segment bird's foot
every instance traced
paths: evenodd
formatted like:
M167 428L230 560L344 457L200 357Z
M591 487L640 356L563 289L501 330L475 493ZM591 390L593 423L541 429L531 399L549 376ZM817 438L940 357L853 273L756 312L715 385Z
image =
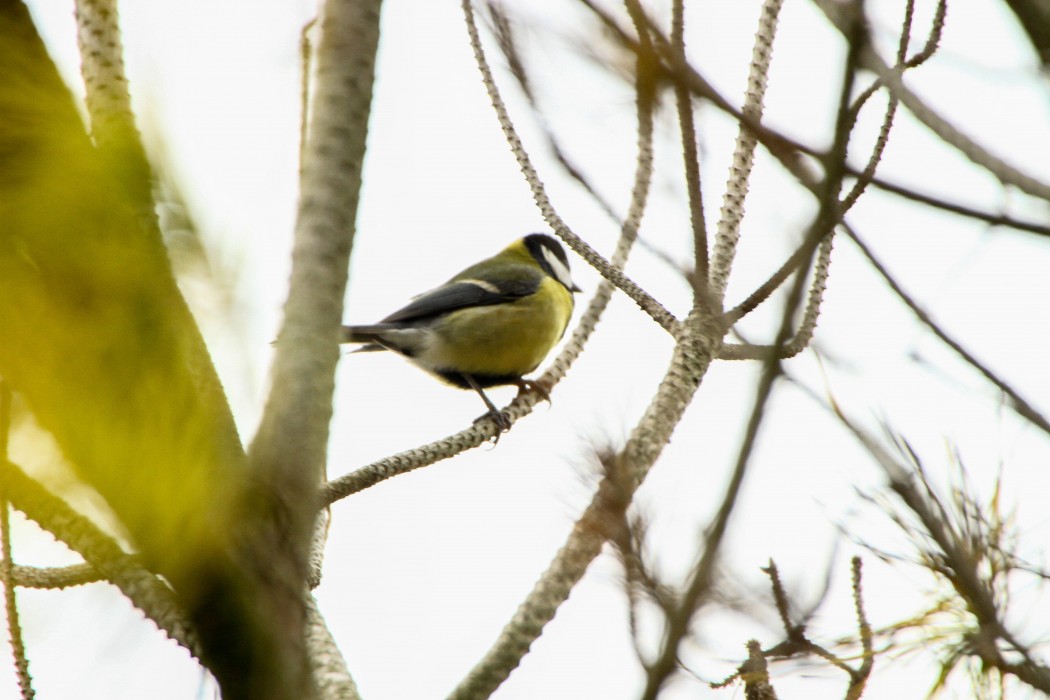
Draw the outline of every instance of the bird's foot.
M550 388L547 383L540 380L531 380L521 379L516 382L518 389L518 396L528 393L533 393L537 395L541 401L545 401L549 404L552 404L550 393Z
M499 433L496 434L495 438L498 443L500 433L508 432L512 424L510 418L502 411L490 409L489 411L475 419L473 422L475 425L487 419L491 419L499 429Z

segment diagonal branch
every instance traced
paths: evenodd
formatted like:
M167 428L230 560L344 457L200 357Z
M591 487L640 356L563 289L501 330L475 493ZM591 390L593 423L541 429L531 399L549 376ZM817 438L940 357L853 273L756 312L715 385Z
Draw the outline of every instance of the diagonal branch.
M133 556L126 553L90 521L28 476L16 465L7 461L0 461L0 486L13 506L80 555L103 578L114 585L169 636L199 658L201 653L195 633L189 628L184 614L178 605L171 589L156 576L142 567Z
M46 589L62 589L97 582L104 580L103 575L93 565L86 563L81 563L59 567L40 567L12 565L11 575L14 585L27 588Z
M993 583L989 580L980 564L981 549L955 527L950 513L927 480L917 456L902 438L895 438L897 457L877 439L847 416L838 405L832 404L829 408L882 468L889 481L889 486L922 525L924 536L935 544L937 564L931 568L951 585L977 623L976 635L987 638L972 645L968 652L979 658L983 664L996 668L1002 673L1015 675L1019 680L1045 693L1050 692L1050 668L1039 662L1005 625ZM1000 648L999 640L1019 656L1019 660L1008 660Z
M312 595L307 594L305 604L307 612L306 641L313 678L321 700L359 700L360 696L343 658L318 608L317 603Z
M669 613L660 654L648 668L645 689L641 697L645 700L655 700L668 679L678 666L679 648L688 635L694 616L708 596L724 538L746 474L750 458L775 380L779 374L779 362L775 356L768 359L756 391L755 401L733 473L718 511L705 536L703 554L694 569L679 603ZM790 319L790 314L785 314L786 321Z
M676 85L684 85L695 95L708 101L715 107L737 121L746 124L758 140L777 161L805 186L817 182L817 178L807 167L801 156L809 155L823 162L828 158L826 152L800 143L769 127L745 116L724 97L690 64L681 65L673 57L670 40L662 36L656 28L651 26L650 30L657 50L663 57L664 77ZM988 213L926 194L890 181L875 177L870 184L884 191L962 216L1050 237L1050 227L1038 222L1018 220L1011 217ZM592 5L588 5L619 42L634 53L639 50L638 43L603 10ZM848 166L848 175L858 177L860 172Z
M673 335L678 331L678 320L655 299L625 275L622 271L605 259L572 231L556 212L534 167L512 123L493 76L483 49L471 0L461 0L471 46L485 86L502 129L543 217L559 237L607 280L626 293L639 307L653 318L660 326Z
M674 87L675 102L681 138L684 169L694 247L694 288L698 290L696 294L698 300L705 299L709 294L707 283L709 275L709 262L708 239L701 185L701 173L691 95L685 84L675 82ZM672 49L682 64L686 63L684 32L685 23L684 0L673 0L670 39Z
M392 477L432 464L483 444L497 434L497 429L490 421L482 421L472 427L443 439L380 460L325 484L321 496L322 504L328 505ZM654 101L647 85L640 83L635 87L641 93L636 101L638 127L636 169L627 216L621 226L621 235L610 262L618 268L622 268L633 245L647 203L653 168L652 147ZM610 300L614 287L604 278L562 351L537 382L549 391L562 379L581 352ZM503 410L512 424L530 413L540 399L535 393L521 393ZM497 27L503 26L501 42L506 51L514 52L505 18L500 14L495 14ZM524 82L524 72L518 62L520 74L519 82Z
M845 232L866 257L871 265L883 278L891 289L912 311L921 322L925 325L945 344L1001 391L1009 400L1010 406L1021 416L1050 435L1050 422L1030 403L1013 388L971 354L959 343L945 332L915 300L912 296L905 291L882 263L851 227L845 226Z
M888 142L898 103L897 98L891 93L876 142L864 168L856 177L855 183L839 204L838 217L840 221L857 201L875 177L875 173ZM806 347L814 329L827 276L833 228L819 244L818 264L806 316L790 347L788 357L792 356ZM815 242L809 239L765 282L727 315L731 322L735 322L762 303L811 253L810 248ZM895 69L898 73L922 63L935 51L943 24L943 2L923 51L912 60L906 59L915 1L909 0L906 7L899 44ZM856 122L861 107L881 84L878 80L853 101L846 117L848 139ZM816 194L817 184L800 178L806 187Z
M734 509L775 382L781 373L779 353L772 353L766 359L756 391L754 404L725 497L705 539L704 553L693 572L679 606L669 617L660 655L648 670L646 688L642 697L648 700L655 700L665 682L677 667L679 646L686 637L696 611L708 593L715 566L730 517ZM849 116L849 102L856 71L857 43L852 42L845 64L832 152L838 167L829 167L827 180L821 191L821 206L810 229L809 238L819 236L830 241L830 236L820 234L831 230L838 217L838 195L841 185L849 136L853 123ZM774 347L783 348L791 334L791 321L801 303L805 286L805 277L798 275L785 303Z
M710 273L711 294L718 300L723 300L740 234L739 230L743 215L743 206L746 195L757 142L757 137L743 120L740 125L719 221ZM784 0L766 0L763 4L749 71L747 90L741 114L749 122L761 122L767 79L779 12Z
M667 372L647 410L633 431L625 447L615 460L621 467L615 471L616 476L603 479L593 500L577 521L568 539L488 652L450 696L454 700L488 697L508 676L541 633L599 552L604 542L622 520L622 512L658 458L694 395L716 352L724 331L722 327L693 312L687 319L677 343Z
M77 0L75 7L78 45L81 58L81 73L84 84L93 140L103 156L109 158L121 177L121 183L135 204L144 222L159 236L159 231L152 193L153 175L134 118L124 66L124 52L116 0Z
M979 144L931 108L917 95L906 87L899 76L877 54L868 39L862 58L862 65L882 78L905 107L921 122L942 140L959 151L975 164L987 170L1005 184L1012 185L1033 196L1050 201L1050 185L1011 165ZM838 30L843 32L842 6L833 0L812 0Z

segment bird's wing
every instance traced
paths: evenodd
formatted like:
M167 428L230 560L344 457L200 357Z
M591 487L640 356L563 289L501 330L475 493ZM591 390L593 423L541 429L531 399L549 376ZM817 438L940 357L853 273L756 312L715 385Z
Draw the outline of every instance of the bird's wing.
M502 281L496 284L485 281L468 279L448 283L421 295L404 307L383 319L381 323L399 323L410 321L422 320L468 307L493 305L510 302L536 292L541 279L518 279Z

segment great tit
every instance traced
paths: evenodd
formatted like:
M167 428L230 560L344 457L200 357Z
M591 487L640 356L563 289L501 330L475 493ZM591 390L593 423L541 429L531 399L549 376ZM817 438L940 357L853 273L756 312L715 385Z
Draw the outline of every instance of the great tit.
M563 335L574 308L573 293L581 291L571 280L567 255L558 241L551 236L536 233L517 240L496 255L468 267L437 288L417 296L409 304L375 324L344 326L342 342L366 344L355 352L387 350L395 351L426 371L456 387L475 390L483 400L490 415L502 431L510 428L510 423L482 391L488 386L517 385L521 391L533 386L545 395L545 390L522 379L536 368Z

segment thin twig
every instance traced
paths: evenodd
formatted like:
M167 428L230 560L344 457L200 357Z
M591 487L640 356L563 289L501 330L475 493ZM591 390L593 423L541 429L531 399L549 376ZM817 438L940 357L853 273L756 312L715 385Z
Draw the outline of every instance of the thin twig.
M196 635L190 628L183 612L176 603L173 591L155 575L143 568L136 558L123 552L117 543L103 533L90 521L25 474L23 470L9 461L0 460L0 487L13 506L80 555L142 611L164 632L199 658L201 653Z
M709 281L712 295L716 300L721 301L725 293L740 234L739 228L743 217L743 207L746 196L758 138L743 120L740 125L726 186L715 241ZM760 123L764 105L764 99L778 17L783 0L765 0L762 7L748 77L748 83L741 115L749 122Z
M106 580L96 567L88 563L81 563L59 567L40 567L16 565L12 566L12 574L14 585L19 587L41 589L62 589Z
M0 489L0 568L0 577L4 590L4 602L10 643L20 690L23 700L32 700L35 696L33 689L16 600L15 585L11 552L10 506L5 489ZM0 462L7 461L11 423L12 403L12 393L6 381L0 378Z
M142 221L153 234L158 235L160 231L152 192L153 176L131 106L128 82L124 68L124 51L116 0L77 0L75 6L78 46L81 59L81 73L85 88L85 99L91 123L91 135L102 154L111 159L115 170L120 176L122 185L133 202Z
M629 208L620 235L629 240L632 245L637 236L646 207L653 174L653 116L656 99L656 75L655 66L657 61L648 32L645 14L638 0L625 0L626 6L638 33L643 50L637 54L635 83L637 136L637 157Z
M680 83L675 83L674 90L681 139L684 170L694 247L694 262L693 287L703 293L696 293L697 300L708 296L707 282L709 273L709 256L706 224L701 185L701 173L691 95L687 87ZM670 41L672 49L677 55L682 64L686 63L684 32L684 0L672 0Z
M946 144L955 148L975 164L991 173L1004 184L1011 185L1035 197L1050 201L1050 185L1008 163L982 146L930 107L917 95L906 87L903 82L875 51L867 36L862 59L865 68L873 71L885 80L887 84L904 106ZM845 6L833 0L812 0L839 31L844 31L842 13Z
M805 168L801 155L809 156L826 163L828 156L826 151L803 144L744 115L724 97L691 65L678 65L674 58L664 57L665 78L676 85L685 85L692 93L708 102L737 121L745 124L773 157L811 191L818 179ZM1050 227L1040 222L1025 221L1002 215L985 212L939 198L890 181L874 177L871 183L875 187L898 196L965 217L979 220L994 225L1050 236ZM634 52L639 50L636 41L603 10L585 1L587 5L624 47ZM660 34L657 28L651 26L650 30L657 49L662 54L671 54L670 40ZM861 172L847 165L847 174L857 178Z
M854 229L846 225L845 231L865 256L874 269L880 274L895 294L911 309L915 316L945 344L995 386L1009 399L1009 405L1021 416L1050 435L1050 422L1030 403L989 368L970 353L957 341L946 333L913 298L910 294L905 291L871 250L860 238Z
M660 326L673 335L678 333L679 321L654 298L626 276L623 272L604 258L572 231L556 212L510 118L495 81L482 45L471 0L461 0L471 45L489 97L507 141L531 190L543 217L559 237L607 280L626 293L639 307L653 318Z
M774 600L775 607L786 635L790 637L795 626L791 619L789 600L780 577L779 572L774 560L770 559L768 565L761 570L769 577Z
M10 526L10 507L6 496L0 496L0 569L0 580L2 580L4 591L4 603L10 642L19 686L23 700L32 700L35 696L33 688L16 599L15 585L12 572Z
M793 335L783 346L779 354L781 359L788 359L794 357L808 347L816 327L829 275L831 255L834 239L833 234L827 234L820 242L817 249L816 260L814 266L813 279L809 289L806 306L798 328Z
M938 197L876 177L872 181L872 186L888 193L963 217L985 222L991 226L998 226L1031 233L1050 238L1050 225L1039 222L1021 220L1004 214L995 214L983 211Z
M742 359L752 355L764 358L774 354L790 357L800 352L807 345L815 327L828 274L832 235L842 216L842 211L838 196L845 171L846 151L854 122L850 109L850 92L854 79L859 43L858 37L854 36L847 59L847 70L843 83L833 145L825 161L826 176L820 184L810 183L812 190L820 199L821 206L801 245L773 276L741 304L726 315L726 323L732 323L742 314L755 307L790 275L795 268L807 268L816 250L821 250L803 324L790 342L784 336L772 347L723 346L721 359ZM805 276L798 275L795 290L799 290ZM853 22L859 26L863 22L858 15Z
M754 404L731 478L718 511L705 536L703 554L693 571L677 609L669 615L660 654L647 671L646 686L641 697L645 700L655 700L664 684L677 667L679 646L686 637L692 620L708 594L725 535L750 463L750 459L773 387L780 370L779 362L772 357L766 364L757 388ZM791 314L785 313L784 322L789 323Z
M932 56L938 46L944 20L945 0L941 0L923 50L911 60L906 59L914 12L914 0L907 0L898 46L897 59L893 74L899 79L906 70L920 65ZM874 177L876 168L886 147L899 102L897 95L891 89L887 107L875 146L864 168L858 176L851 190L842 200L842 216L854 205ZM863 103L872 92L866 92L855 102L850 116L855 120ZM882 85L880 77L871 88Z
M1015 676L1023 682L1045 693L1050 693L1050 669L1036 660L1029 649L1004 625L993 584L983 575L979 563L980 549L974 550L969 542L959 534L948 510L934 491L922 468L917 455L902 438L896 438L896 449L904 458L904 463L893 455L879 441L849 418L836 403L828 406L882 468L888 478L890 487L922 525L924 539L932 540L936 547L929 568L949 582L977 623L979 635L988 637L989 643L974 646L970 651L984 663ZM1023 658L1020 662L1006 661L995 640L1000 640Z
M754 404L727 493L706 540L704 554L689 583L683 605L668 621L668 628L658 660L650 667L643 697L649 700L655 699L661 688L677 664L678 648L684 638L696 607L707 588L726 527L746 471L775 381L781 372L780 359L774 354L766 359L756 393ZM828 176L823 188L820 208L810 229L809 237L819 239L837 220L838 200L837 196L841 183L851 122L848 118L849 100L856 69L857 47L853 42L845 65L832 152L838 158L829 164ZM785 303L774 347L783 347L791 334L791 320L801 301L806 279L798 275Z
M862 563L860 557L854 557L852 561L852 588L854 604L862 650L862 662L852 679L846 695L846 700L858 700L863 693L866 682L870 675L874 662L873 637L872 630L867 618L864 607L862 587Z

